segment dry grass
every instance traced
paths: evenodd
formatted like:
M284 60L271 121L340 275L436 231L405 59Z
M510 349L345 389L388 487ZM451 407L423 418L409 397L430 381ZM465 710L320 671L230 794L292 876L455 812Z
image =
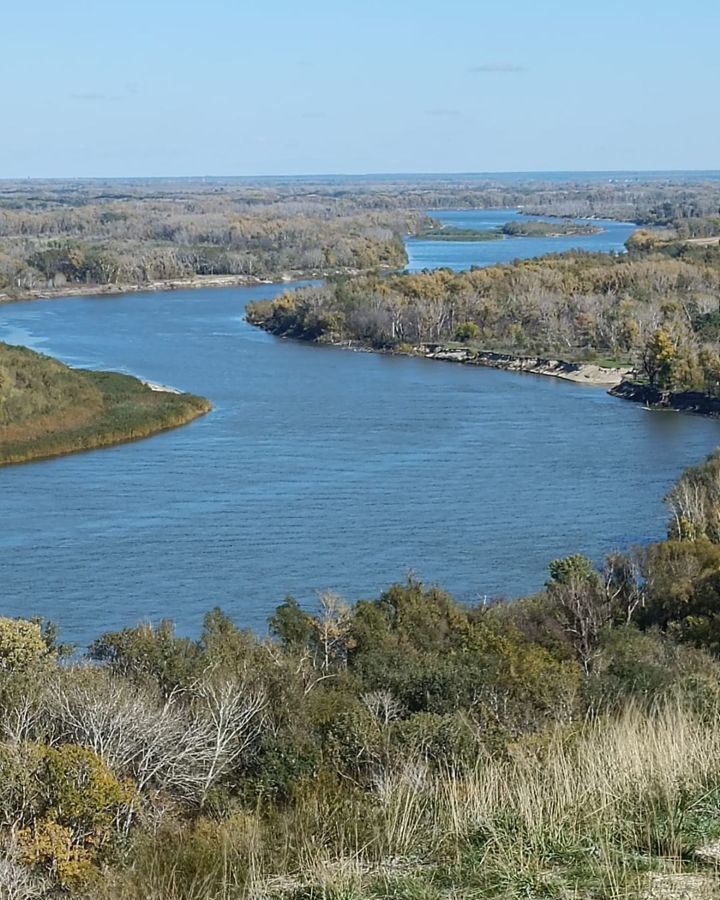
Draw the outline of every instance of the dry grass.
M209 401L193 395L154 391L133 377L115 373L74 370L55 360L21 347L14 347L0 343L0 464L23 462L138 439L188 422L210 409Z
M318 784L316 796L281 815L262 810L199 830L178 832L172 840L155 840L137 850L131 870L123 873L111 897L168 900L238 900L242 898L334 898L393 897L420 900L455 897L538 898L642 897L649 893L652 873L681 874L695 847L720 832L720 721L696 716L674 704L649 715L633 708L614 720L588 723L573 734L560 731L544 740L516 747L507 759L481 759L471 774L431 775L422 764L408 764L403 771L383 773L371 795ZM713 876L708 866L703 883Z

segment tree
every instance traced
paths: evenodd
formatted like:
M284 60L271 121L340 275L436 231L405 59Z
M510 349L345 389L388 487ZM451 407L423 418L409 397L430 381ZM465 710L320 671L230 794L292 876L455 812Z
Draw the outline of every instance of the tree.
M556 605L563 625L573 645L580 663L586 675L590 673L593 660L597 652L601 630L611 621L611 606L606 592L598 574L589 559L577 554L550 562L549 570L551 577L548 587L549 595Z
M115 676L87 669L72 671L52 685L45 700L49 728L55 740L73 742L90 748L105 763L121 774L132 778L140 791L167 790L202 808L213 788L242 756L259 734L264 724L267 699L263 689L241 680L208 672L184 690L177 688L163 699L144 687Z
M455 331L455 339L458 341L471 341L477 339L480 333L480 327L474 322L468 321L458 325Z
M23 866L17 860L17 853L11 854L6 851L0 857L0 900L36 900L46 894L46 885L37 879Z
M170 696L175 689L192 681L198 670L199 646L190 639L176 636L173 623L168 620L162 620L157 627L148 623L116 632L105 633L90 646L89 653L90 658L107 664L116 673L141 682L150 681L159 686L165 696Z
M643 572L647 585L647 599L638 621L645 628L657 626L677 640L710 650L716 654L720 653L720 618L717 613L720 608L720 546L710 542L705 536L693 541L687 540L682 541L670 540L649 546L644 552Z
M715 542L720 542L720 455L714 454L701 465L689 468L683 473L669 492L665 500L671 512L671 518L668 524L668 533L671 538L682 540L693 540L704 536Z
M351 637L352 623L351 611L347 603L336 594L329 592L323 592L320 597L321 612L318 618L313 621L317 641L321 656L321 669L327 673L332 669L346 664L348 653L354 644Z
M629 625L640 609L645 605L645 586L642 577L640 561L637 554L633 553L612 553L606 558L603 573L603 579L606 595L609 602L613 617L613 621L619 624Z
M646 343L642 353L642 370L647 377L651 386L665 389L672 386L673 378L673 369L678 353L676 345L668 331L664 327L660 327L653 334Z
M698 358L698 363L702 371L704 379L704 390L712 396L717 397L720 393L720 354L705 347L699 351Z
M284 602L277 607L274 614L269 618L269 630L271 635L279 640L285 648L296 651L305 649L309 645L313 630L313 618L303 610L293 597L287 597Z

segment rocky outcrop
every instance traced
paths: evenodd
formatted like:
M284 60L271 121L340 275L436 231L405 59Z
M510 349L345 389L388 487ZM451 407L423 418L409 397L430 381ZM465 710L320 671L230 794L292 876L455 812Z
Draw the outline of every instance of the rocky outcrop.
M609 393L614 396L642 404L650 408L672 410L712 417L720 418L720 399L705 393L696 391L678 392L673 392L625 380L618 385L610 389Z
M552 376L581 383L597 385L619 385L630 373L630 369L603 367L589 363L575 363L551 358L518 356L488 351L475 351L469 348L456 348L429 344L415 349L427 358L495 368L509 371Z

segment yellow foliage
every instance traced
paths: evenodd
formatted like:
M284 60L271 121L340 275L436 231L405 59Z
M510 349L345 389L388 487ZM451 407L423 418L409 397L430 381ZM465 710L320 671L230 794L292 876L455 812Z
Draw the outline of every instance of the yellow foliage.
M40 627L37 623L22 619L15 619L7 617L0 617L0 668L9 671L15 671L26 668L47 655L48 649L43 639Z
M70 744L46 749L44 780L50 805L48 815L54 819L74 827L76 834L92 834L96 843L101 843L117 818L117 814L131 805L134 795L134 790L130 782L119 782L103 761L89 749L75 745Z
M74 887L87 880L104 850L121 824L125 824L136 794L130 782L120 782L100 758L89 749L75 745L65 745L54 748L38 744L8 745L0 743L0 778L6 807L12 812L18 827L18 834L24 862L41 867L63 887Z
M27 865L35 865L41 867L50 873L60 886L69 889L81 887L91 879L95 871L91 852L74 840L72 830L48 819L40 819L34 827L21 830L18 834L21 861Z

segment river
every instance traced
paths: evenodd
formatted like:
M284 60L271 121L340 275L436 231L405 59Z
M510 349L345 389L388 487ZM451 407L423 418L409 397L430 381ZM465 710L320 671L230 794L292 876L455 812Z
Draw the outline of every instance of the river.
M51 353L76 366L115 368L210 397L216 410L188 426L134 444L0 469L0 579L3 614L45 616L60 623L63 638L84 645L102 632L148 619L173 618L181 633L197 633L204 612L219 604L242 625L262 629L270 612L289 593L311 607L319 590L334 589L351 600L372 596L411 570L425 581L439 582L463 600L517 595L542 587L549 559L578 551L599 559L608 551L661 537L666 517L661 497L684 467L700 460L720 442L720 422L644 409L609 397L604 390L541 377L310 346L276 339L246 324L242 313L247 300L273 296L280 287L256 287L132 294L121 298L70 298L0 306L0 338ZM479 245L464 244L454 248L470 265ZM438 263L449 245L434 243Z
M504 237L497 240L450 242L409 238L406 243L409 260L408 269L414 271L442 266L457 270L506 262L521 258L528 258L571 250L582 250L590 252L624 252L625 242L636 226L629 223L598 219L589 222L580 220L575 221L596 226L601 230L593 234L582 234L553 237ZM448 226L476 230L497 230L506 222L526 222L539 220L513 209L486 209L482 210L462 210L428 211L430 216Z

